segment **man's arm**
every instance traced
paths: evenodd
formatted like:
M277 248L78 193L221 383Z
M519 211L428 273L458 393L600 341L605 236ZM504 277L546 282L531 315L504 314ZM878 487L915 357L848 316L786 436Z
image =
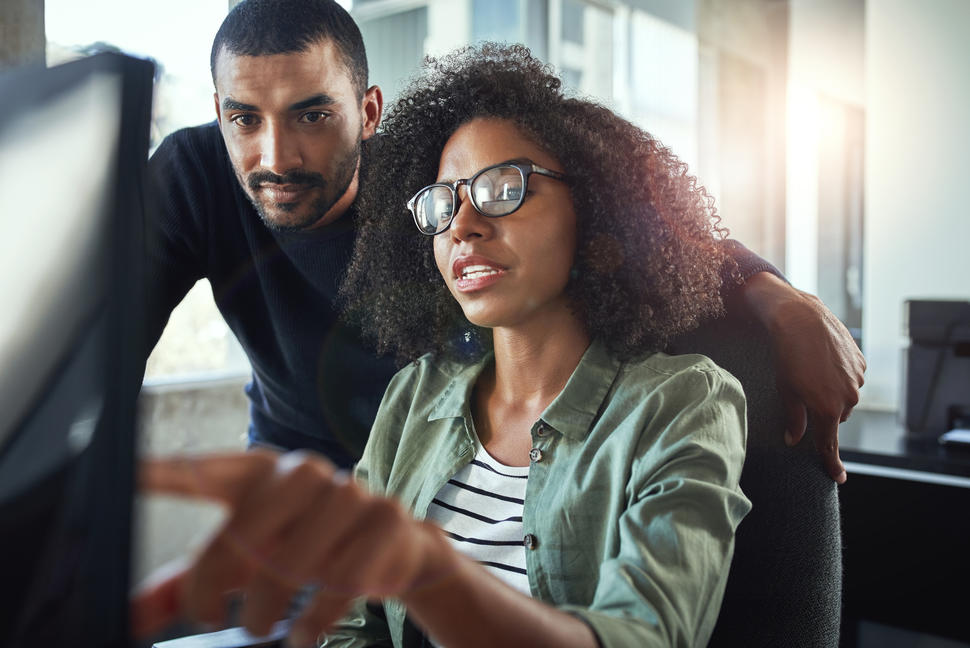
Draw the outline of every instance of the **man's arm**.
M801 440L809 423L813 424L815 444L831 477L840 484L845 482L846 474L838 453L838 425L847 419L859 399L859 390L864 383L865 359L846 328L818 298L791 286L775 267L735 241L724 241L725 250L737 263L742 284L726 277L723 292L728 311L752 317L761 323L770 335L779 388L787 411L786 443L793 446Z
M172 311L198 279L203 278L200 226L204 220L201 216L205 170L197 151L186 145L187 137L176 134L166 138L149 161L146 182L146 250L145 287L146 310L145 319L145 358L149 354L161 335Z
M838 452L838 425L847 419L859 399L859 390L863 384L866 362L860 350L846 328L817 297L796 289L772 274L760 273L747 280L736 296L739 307L744 308L769 330L780 391L787 413L786 443L793 446L801 440L809 423L813 426L815 444L830 475L839 483L844 483L847 477Z

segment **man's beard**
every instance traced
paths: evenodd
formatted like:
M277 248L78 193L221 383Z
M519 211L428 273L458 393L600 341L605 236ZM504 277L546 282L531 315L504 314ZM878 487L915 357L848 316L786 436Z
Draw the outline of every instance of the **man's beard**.
M283 232L304 230L316 223L344 196L353 180L361 153L361 138L358 136L355 146L344 156L337 163L332 180L326 180L322 174L301 169L295 169L280 175L267 171L261 171L250 174L244 183L240 176L240 182L249 188L247 195L264 224L270 229ZM303 217L281 222L272 219L264 203L257 198L263 184L297 185L309 189L317 187L321 189L321 195L310 204L309 209ZM303 206L303 202L281 204L277 203L272 204L273 209L284 212L291 213Z

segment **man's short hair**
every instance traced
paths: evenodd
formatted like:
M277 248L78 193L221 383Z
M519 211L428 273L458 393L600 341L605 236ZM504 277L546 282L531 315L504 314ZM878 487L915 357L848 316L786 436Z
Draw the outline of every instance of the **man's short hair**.
M347 11L333 0L243 0L232 9L224 20L214 39L210 56L210 66L214 84L216 60L221 53L226 52L237 55L258 56L301 52L323 40L329 40L335 44L350 74L358 96L362 98L367 87L368 69L366 54L362 37L358 27Z

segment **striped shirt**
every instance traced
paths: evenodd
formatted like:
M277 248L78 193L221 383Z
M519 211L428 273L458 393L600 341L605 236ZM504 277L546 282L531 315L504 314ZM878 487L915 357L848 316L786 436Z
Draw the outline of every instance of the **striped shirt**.
M485 566L492 574L526 595L531 595L527 573L522 520L524 501L530 467L505 466L492 458L482 446L478 444L478 451L473 461L459 470L438 493L428 510L427 518L443 529L456 549Z

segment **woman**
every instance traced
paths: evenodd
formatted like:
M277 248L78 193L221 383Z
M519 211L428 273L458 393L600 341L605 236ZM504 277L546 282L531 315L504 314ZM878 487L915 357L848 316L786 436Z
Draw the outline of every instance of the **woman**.
M367 170L358 243L345 288L351 307L382 348L412 362L393 378L356 475L367 492L318 460L291 455L280 461L257 453L242 461L194 465L180 489L222 497L236 509L227 527L207 549L198 568L174 585L183 606L200 619L219 620L217 592L240 586L249 593L242 620L250 629L267 630L298 586L310 582L320 587L292 631L297 643L310 639L337 619L358 596L347 618L323 640L326 646L414 645L413 623L438 645L621 646L706 644L716 620L733 549L734 530L750 506L738 486L745 442L744 401L738 382L703 357L657 354L666 339L721 311L718 290L725 261L711 200L674 156L654 139L602 107L562 96L559 81L524 49L484 46L432 63L429 78L406 94L386 120L381 157ZM235 471L264 479L211 479Z

